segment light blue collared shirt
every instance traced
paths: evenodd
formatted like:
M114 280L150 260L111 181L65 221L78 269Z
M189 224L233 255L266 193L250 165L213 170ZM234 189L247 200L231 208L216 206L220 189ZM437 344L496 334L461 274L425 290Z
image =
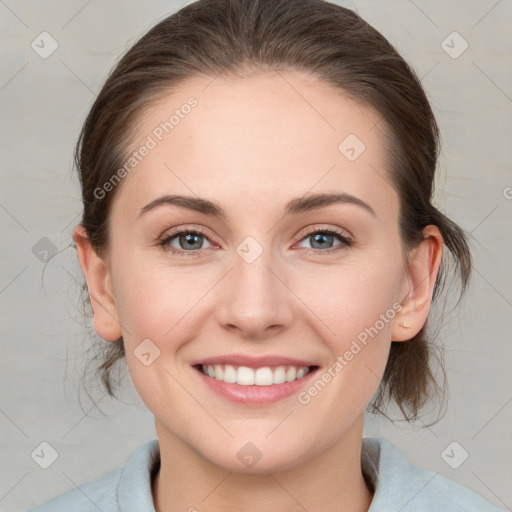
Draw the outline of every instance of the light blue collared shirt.
M389 441L383 438L364 438L362 446L362 470L374 487L375 493L368 512L504 512L473 491L434 472L412 465L403 453ZM160 456L158 440L153 440L138 447L131 456L126 464L82 485L78 488L74 488L27 512L109 512L155 512L152 495L151 482L152 471L159 462ZM197 510L202 508L197 504Z

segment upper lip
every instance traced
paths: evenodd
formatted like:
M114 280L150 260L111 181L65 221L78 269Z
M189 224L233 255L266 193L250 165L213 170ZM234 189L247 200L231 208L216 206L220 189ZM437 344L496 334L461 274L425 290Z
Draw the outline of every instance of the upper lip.
M236 366L243 366L253 368L276 366L292 366L303 367L316 366L312 363L307 361L287 357L278 355L259 356L259 357L238 354L231 354L227 355L223 355L210 357L196 361L191 363L193 366L201 364L207 365L224 364L228 364Z

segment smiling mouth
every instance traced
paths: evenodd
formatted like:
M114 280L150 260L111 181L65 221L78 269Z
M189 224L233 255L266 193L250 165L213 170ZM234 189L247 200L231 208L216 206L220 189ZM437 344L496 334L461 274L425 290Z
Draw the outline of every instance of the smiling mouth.
M316 370L319 366L300 366L286 365L271 367L250 368L246 366L239 366L227 364L218 364L212 365L198 364L193 367L203 374L214 379L228 383L246 386L271 386L299 380L312 371Z

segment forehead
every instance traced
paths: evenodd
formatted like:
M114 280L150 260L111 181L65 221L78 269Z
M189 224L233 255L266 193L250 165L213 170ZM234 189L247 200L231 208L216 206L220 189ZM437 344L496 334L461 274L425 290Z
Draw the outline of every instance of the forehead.
M138 120L135 141L130 151L136 151L144 145L150 148L130 170L120 196L129 196L131 205L141 205L165 193L185 194L208 198L227 205L234 198L243 197L245 210L261 209L262 203L285 204L289 198L317 192L348 192L374 204L376 209L397 209L397 196L387 180L384 134L381 130L380 116L374 111L351 100L340 90L309 75L294 71L256 74L247 78L195 77L186 81L152 105Z

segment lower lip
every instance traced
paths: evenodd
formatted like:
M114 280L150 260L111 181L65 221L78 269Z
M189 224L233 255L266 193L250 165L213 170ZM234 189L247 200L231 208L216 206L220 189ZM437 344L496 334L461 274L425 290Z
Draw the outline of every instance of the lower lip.
M265 405L273 403L297 393L306 385L317 372L318 367L313 368L302 378L280 384L274 384L269 386L249 385L248 386L225 382L206 375L196 367L193 368L205 384L212 390L223 397L233 402L246 405Z

